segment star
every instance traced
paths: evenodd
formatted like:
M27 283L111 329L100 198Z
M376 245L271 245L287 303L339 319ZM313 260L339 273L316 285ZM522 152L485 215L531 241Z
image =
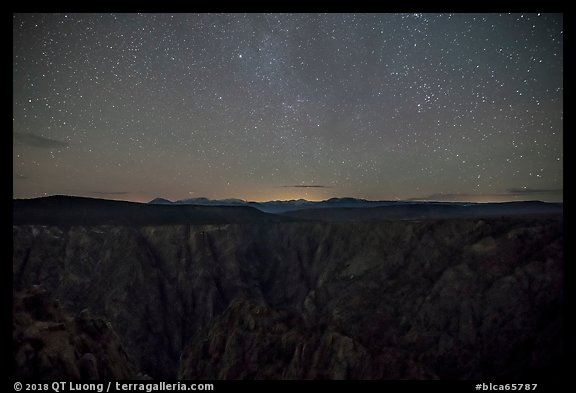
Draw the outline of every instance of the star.
M404 199L446 194L479 195L478 200L516 200L525 196L562 201L562 192L531 194L517 190L563 190L563 18L557 14L292 14L13 14L13 197L32 197L47 194L106 195L144 202L159 197L177 200L193 194L212 198L297 199L307 190L308 198L357 197L368 199ZM293 190L280 186L305 182L334 186Z

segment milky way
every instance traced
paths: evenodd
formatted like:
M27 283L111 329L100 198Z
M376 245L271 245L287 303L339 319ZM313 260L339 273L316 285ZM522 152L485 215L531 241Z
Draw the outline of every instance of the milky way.
M346 196L370 199L417 199L482 201L533 200L562 201L563 180L563 15L551 14L17 14L13 16L13 197L24 198L61 194L144 201L157 197L173 199L200 197L258 200L307 198L314 200Z

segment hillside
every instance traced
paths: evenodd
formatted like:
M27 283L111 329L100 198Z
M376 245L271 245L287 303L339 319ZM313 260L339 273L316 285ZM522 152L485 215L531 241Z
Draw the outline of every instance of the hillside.
M163 225L186 224L214 224L237 223L270 222L286 221L287 219L279 216L268 214L248 206L207 206L156 204L147 204L91 198L62 196L51 197L13 201L13 224L81 225Z

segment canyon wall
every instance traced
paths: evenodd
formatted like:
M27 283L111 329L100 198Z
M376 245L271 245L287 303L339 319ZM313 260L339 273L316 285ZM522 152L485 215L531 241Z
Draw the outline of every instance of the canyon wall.
M488 379L548 376L558 373L562 360L563 330L563 224L560 217L539 217L367 222L291 222L205 225L87 225L13 225L13 287L16 294L38 285L73 316L85 310L107 322L117 334L131 364L140 372L154 378L228 379L246 378L319 379Z

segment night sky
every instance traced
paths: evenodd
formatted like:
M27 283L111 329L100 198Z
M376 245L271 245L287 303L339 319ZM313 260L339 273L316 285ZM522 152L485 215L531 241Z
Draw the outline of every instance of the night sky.
M335 197L355 197L375 200L402 199L488 201L530 200L563 201L563 18L557 14L22 14L13 16L13 198L25 198L62 194L146 202L158 196L173 200L198 197L237 198L257 201L300 198L319 200Z

